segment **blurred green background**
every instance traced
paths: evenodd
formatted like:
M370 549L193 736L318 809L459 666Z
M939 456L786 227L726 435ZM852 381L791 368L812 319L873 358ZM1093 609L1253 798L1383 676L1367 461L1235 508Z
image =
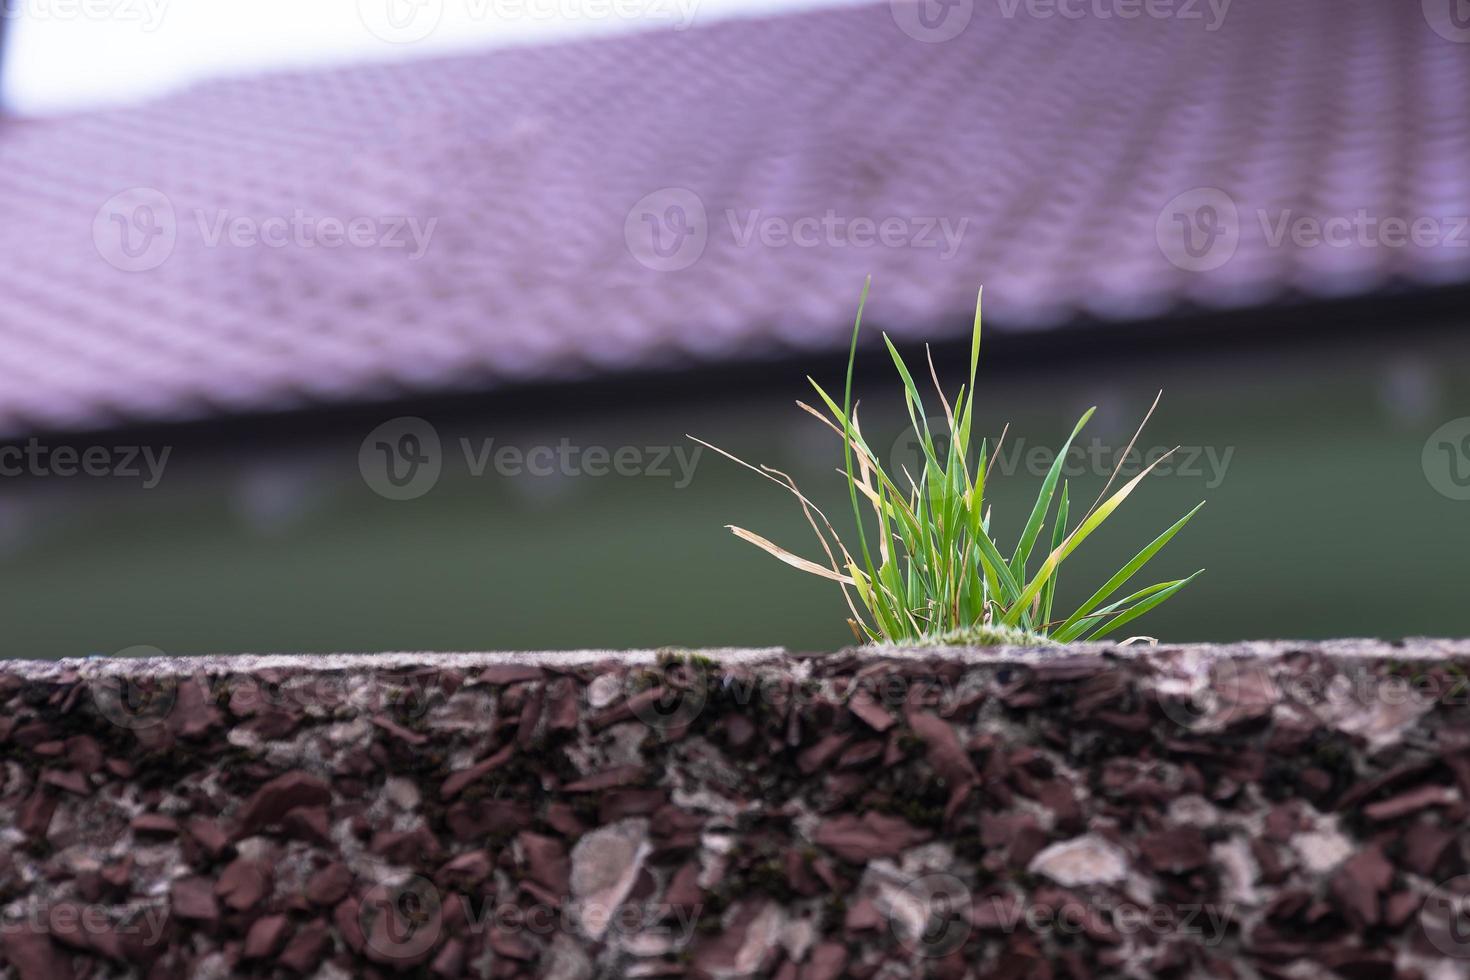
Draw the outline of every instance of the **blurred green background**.
M492 398L479 410L425 415L443 439L443 474L432 491L415 500L392 501L373 493L359 472L358 449L372 427L405 412L389 409L330 426L275 424L268 439L191 432L174 446L163 481L150 491L122 478L0 480L0 606L9 657L81 656L148 644L170 653L518 649L732 645L832 649L851 641L838 588L780 564L723 530L733 522L805 555L821 557L794 500L782 490L706 450L685 487L664 476L473 476L460 442L520 446L684 447L686 431L792 474L844 532L851 529L838 440L794 407L808 368L838 387L840 364L772 365L759 385L744 379L562 404L553 396L511 413L515 398ZM1129 628L1169 641L1464 634L1463 557L1470 548L1470 504L1439 493L1422 455L1431 432L1470 411L1470 344L1440 333L1406 341L1164 353L1132 358L982 358L979 414L992 438L1008 420L1011 446L1057 447L1086 406L1100 406L1088 431L1110 454L1123 447L1160 386L1165 396L1139 447L1199 447L1197 466L1151 478L1064 567L1059 605L1078 600L1199 499L1210 504L1145 573L1151 581L1208 568L1190 589ZM900 394L883 355L869 348L858 385L869 442L903 455ZM1008 551L1041 479L1023 465L988 488L1003 549ZM1091 501L1106 478L1102 472L1073 478L1073 500ZM962 366L962 352L946 348L943 373ZM92 440L101 446L128 443L126 434Z

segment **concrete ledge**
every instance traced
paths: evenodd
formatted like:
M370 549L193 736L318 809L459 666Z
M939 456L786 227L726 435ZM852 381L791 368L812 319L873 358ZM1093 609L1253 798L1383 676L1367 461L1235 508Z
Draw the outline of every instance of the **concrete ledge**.
M691 652L683 647L639 650L512 651L508 652L414 652L290 654L240 654L207 656L93 657L38 661L21 659L0 660L0 673L29 678L55 677L73 670L82 676L148 674L243 673L261 669L323 672L433 667L466 670L509 664L545 665L551 668L617 662L652 664L674 651ZM1054 647L875 647L851 648L837 653L804 653L783 648L701 648L696 651L702 658L742 665L858 654L865 656L973 661L1028 661L1065 656L1105 654L1118 659L1180 659L1233 657L1276 658L1302 650L1340 659L1470 657L1470 640L1411 638L1395 642L1370 639L1345 639L1325 641L1249 641L1232 644L1119 645L1110 643L1074 644L1060 650Z
M0 663L0 976L17 978L305 976L559 977L690 976L833 980L840 977L1470 977L1470 917L1459 908L1470 891L1470 642L1417 640L980 650L870 648L823 655L757 650L98 659Z

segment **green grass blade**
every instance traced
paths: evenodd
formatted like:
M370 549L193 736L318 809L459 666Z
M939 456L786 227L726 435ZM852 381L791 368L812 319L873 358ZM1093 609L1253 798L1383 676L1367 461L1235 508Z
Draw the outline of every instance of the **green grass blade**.
M1088 617L1065 629L1059 628L1052 637L1060 642L1069 642L1076 639L1110 617L1125 609L1131 604L1141 601L1177 584L1178 580L1157 583L1098 609Z
M1062 492L1058 505L1057 516L1053 531L1051 550L1055 551L1061 544L1065 537L1067 520L1069 516L1069 484L1063 480ZM1045 624L1050 624L1059 571L1059 568L1048 580L1042 589L1041 613L1039 620L1042 625L1042 631L1046 632Z
M851 433L852 437L849 442L855 442L864 452L872 463L874 473L880 486L886 488L887 493L892 497L891 504L900 518L911 525L911 529L917 536L919 528L915 514L906 502L907 492L901 490L879 464L879 459L873 452L859 432L853 430L847 422L846 414L814 379L808 377L808 381L829 410L836 421L843 424L843 431Z
M1025 577L1026 563L1049 510L1060 474L1073 441L1095 412L1094 407L1088 409L1082 416L1056 456L1044 480L1036 502L1018 543L1011 562L1011 573L1020 580Z
M983 295L983 286L977 292L977 300L973 324L971 351L969 369L969 388L973 402L981 341L981 329L982 319L981 310Z
M883 340L899 373L904 386L906 407L912 424L918 437L925 456L926 464L937 472L941 469L935 453L932 436L921 396L914 380L901 356L889 337L884 333Z
M969 391L961 385L954 407L955 424L952 430L960 450L959 454L962 460L968 460L968 455L970 435L970 419L966 399Z
M1107 519L1149 473L1171 454L1167 453L1157 459L1105 501L1074 530L1061 545L1050 554L1038 572L1003 619L1003 625L1015 626L1044 584L1064 559Z
M1127 611L1100 625L1097 629L1087 636L1088 641L1096 640L1149 611L1176 594L1204 571L1201 569L1184 579L1176 582L1168 587L1130 607Z
M1157 537L1126 564L1085 602L1063 623L1058 632L1067 630L1088 616L1098 605L1106 600L1147 564L1192 517L1204 506L1203 501Z
M986 441L982 439L979 455L978 464L973 484L966 502L969 534L973 538L980 536L983 517L984 494L988 452Z
M981 563L978 546L972 546L966 556L964 576L966 583L965 604L959 626L969 626L982 622L987 598L986 579Z
M853 468L852 434L851 427L851 392L857 345L862 316L871 282L869 277L864 283L851 340L845 382L844 407L842 412L845 472L848 483L861 551L870 580L876 583L877 577L866 538Z
M1021 592L1020 585L1012 575L1005 561L987 533L983 531L975 538L988 573L993 574L999 587L1001 601L1008 606L1015 603Z

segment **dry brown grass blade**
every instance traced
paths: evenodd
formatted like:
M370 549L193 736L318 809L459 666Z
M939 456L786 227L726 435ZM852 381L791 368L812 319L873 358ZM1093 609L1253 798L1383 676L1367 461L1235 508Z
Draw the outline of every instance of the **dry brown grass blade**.
M790 566L817 576L849 585L855 584L851 577L838 574L830 569L801 557L784 549L758 534L733 525L726 525L736 536L760 548Z
M911 492L916 502L920 492L917 482L907 468L906 464L900 464L900 468L910 485Z
M916 634L921 635L925 632L911 610L904 608L904 613L913 629Z
M1092 514L1105 498L1137 440L1161 400L1162 394L1162 388L1156 395L1153 403L1135 432L1123 454L1121 454L1107 482L1098 496L1079 522L1079 526ZM1162 456L1154 465L1163 460ZM1176 450L1170 450L1168 455Z
M874 486L872 479L872 472L868 460L867 452L862 452L857 454L859 471L863 484L871 488ZM864 441L862 436L859 419L859 412L860 402L855 402L852 409L851 426L856 442L860 443Z
M872 487L865 485L855 485L857 490L868 500L876 513L880 510L881 503L876 492ZM880 535L878 539L880 554L880 565L885 563L889 560L890 556L886 538ZM845 471L839 469L834 471L845 478Z
M889 493L893 495L893 508L902 510L904 515L912 524L915 520L915 516L900 494L899 488L881 469L868 451L854 439L851 443L859 461L860 472L864 475L869 492L865 494L871 502L876 500L876 484L881 481L870 479L873 474L880 476ZM844 434L842 429L807 403L796 401L798 407L817 418L841 438ZM854 433L860 437L861 433L854 416ZM846 478L845 470L837 470L839 474Z
M693 441L708 448L786 489L797 498L809 523L818 539L830 563L831 571L826 577L844 584L843 591L844 599L853 615L861 622L862 618L845 585L851 583L851 579L841 575L840 569L852 563L852 558L824 512L802 493L792 477L785 473L763 465L756 467L723 450L695 437L685 434ZM842 554L844 561L839 564L826 538L816 524L813 513L819 517Z
M783 473L779 475L785 479L779 479L771 474L780 472L766 467L753 465L720 448L686 433L687 438L750 470L793 493L806 506L811 506L816 512L822 516L824 523L830 524L817 506L804 497L789 476Z
M858 406L854 404L852 422L853 438L849 440L858 463L860 479L854 486L871 504L878 519L882 523L881 505L873 476L878 466L861 443L861 432L858 416ZM827 417L810 405L798 399L797 406L819 420L840 438L845 438L846 433ZM878 540L880 555L880 564L889 561L890 553L886 539L880 536ZM847 475L844 470L837 470L845 480Z
M804 515L820 543L834 573L840 574L840 569L853 564L852 557L843 544L839 536L824 513L801 493L793 478L781 471L762 464L761 469L778 476L798 499L801 504ZM820 517L824 526L841 552L844 560L839 564L825 536L817 525L813 513ZM844 584L841 591L853 617L858 620L863 619Z
M880 527L885 526L885 517L877 483L872 478L873 470L867 462L868 453L861 453L857 456L859 463L859 469L862 480L862 487L872 506ZM851 428L857 442L863 442L858 413L860 403L855 402L852 409ZM880 535L878 539L880 555L880 565L887 564L891 557L891 553L886 535Z
M799 408L816 418L829 428L841 439L845 436L842 428L837 426L834 422L809 404L798 400L796 403ZM866 474L870 466L876 466L876 461L872 459L867 450L856 440L849 440L857 457L861 471ZM856 411L855 409L853 430L856 435L861 434L856 422Z
M1009 428L1009 423L1006 422L996 442L995 448L986 467L985 478L986 482L989 482L991 471L994 467L1000 455L1000 450Z
M939 381L933 360L930 345L926 343L925 348L931 379L945 412L946 418L952 434L955 430L955 417L951 406L944 393Z
M1048 561L1059 552L1064 556L1070 552L1073 546L1073 539L1078 535L1101 502L1099 498L1072 531L1066 534L1061 545L1056 548L1048 557ZM1118 492L1126 497L1133 487L1137 486L1155 468L1169 458L1180 448L1176 446L1161 455L1134 477Z
M789 489L801 504L804 514L827 554L834 570L839 570L852 561L852 557L843 544L839 536L822 510L802 493L793 478L783 472L762 464L761 469L780 478L780 482ZM843 561L839 564L835 556L831 551L825 536L817 525L813 514L820 518L824 527L842 553Z

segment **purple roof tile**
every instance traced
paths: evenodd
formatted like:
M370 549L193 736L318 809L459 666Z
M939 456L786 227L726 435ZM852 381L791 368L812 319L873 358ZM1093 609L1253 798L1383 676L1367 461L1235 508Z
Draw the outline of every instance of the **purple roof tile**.
M1245 308L1288 295L1354 297L1394 284L1429 285L1470 281L1470 146L1470 48L1417 4L1351 0L1234 0L1218 23L1209 3L1190 7L1200 17L1098 16L1128 4L964 1L928 10L968 19L953 39L954 19L931 29L896 2L409 63L212 82L145 105L0 129L0 251L9 263L0 308L0 434L186 419L837 349L845 341L861 277L875 275L874 319L901 335L957 327L983 281L990 320L1002 329L1038 329L1085 317L1122 320L1161 316L1181 307ZM357 223L363 245L275 247L232 236L231 222L290 240L331 229L321 218ZM1356 221L1344 246L1317 242L1299 219ZM1400 242L1384 220L1420 221L1421 239ZM417 220L422 254L397 218Z

